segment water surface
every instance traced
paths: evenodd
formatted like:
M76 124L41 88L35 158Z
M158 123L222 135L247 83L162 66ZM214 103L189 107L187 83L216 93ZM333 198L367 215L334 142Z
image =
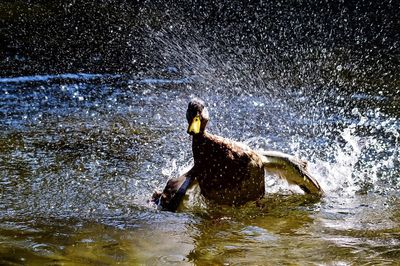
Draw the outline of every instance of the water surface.
M47 75L0 78L0 264L76 264L95 265L234 264L331 264L396 264L400 262L400 186L398 89L384 90L340 89L334 86L318 87L284 87L273 84L237 83L231 80L209 80L206 75L161 77L154 75L139 77L132 76L68 73L60 75ZM190 195L191 201L179 213L159 212L147 201L155 189L162 189L166 181L191 165L191 142L186 130L185 114L188 101L195 95L208 102L211 119L209 127L211 132L245 142L254 148L280 150L308 160L312 171L327 193L320 201L303 195L301 191L266 175L267 193L261 205L250 203L242 207L214 206L196 199L195 192Z

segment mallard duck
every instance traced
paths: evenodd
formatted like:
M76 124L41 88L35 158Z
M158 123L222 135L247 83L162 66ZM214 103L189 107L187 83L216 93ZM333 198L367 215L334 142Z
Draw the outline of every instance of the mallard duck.
M310 174L307 169L307 162L290 155L274 151L255 151L242 143L208 133L206 127L209 120L209 114L204 102L196 98L189 102L186 116L188 123L187 133L192 135L192 146L194 165L188 172L177 178L169 179L162 193L156 192L153 196L153 200L161 209L173 211L177 209L187 190L196 178L200 187L201 194L207 199L218 204L231 205L239 205L262 198L265 192L265 172L275 174L284 179L289 183L297 185L307 194L322 195L323 191L317 181Z

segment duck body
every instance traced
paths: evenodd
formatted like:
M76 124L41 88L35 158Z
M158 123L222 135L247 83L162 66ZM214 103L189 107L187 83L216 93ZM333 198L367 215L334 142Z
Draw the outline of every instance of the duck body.
M208 133L205 129L209 119L208 111L203 101L199 99L193 99L189 104L186 116L189 125L187 131L192 137L192 146L194 165L188 172L177 178L173 178L168 181L163 191L154 193L152 201L156 203L163 210L175 211L179 206L188 188L192 185L194 180L198 181L201 193L206 199L219 204L230 205L240 205L250 201L257 200L265 195L265 172L271 173L284 179L291 184L298 185L305 193L321 196L323 192L319 184L310 174L307 169L307 163L293 156L273 151L257 151L250 149L247 145L225 138Z
M259 155L245 145L234 141L204 132L204 134L198 134L193 136L193 143L192 148L193 152L194 164L193 170L200 187L201 193L206 199L211 200L220 204L233 205L239 205L252 200L256 200L262 197L265 192L264 169L263 163Z

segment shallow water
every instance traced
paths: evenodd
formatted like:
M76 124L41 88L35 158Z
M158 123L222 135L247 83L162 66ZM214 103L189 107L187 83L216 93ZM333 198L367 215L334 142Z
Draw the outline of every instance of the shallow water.
M400 262L400 213L399 130L398 91L383 92L378 88L369 92L361 90L343 90L333 87L283 87L267 85L255 88L250 85L233 86L207 81L204 76L144 77L114 75L62 74L64 75L0 78L0 264L84 264L88 265L139 264L159 265L170 264L298 264L302 265L319 264L341 265L354 264L396 264ZM267 195L260 206L250 203L239 208L215 206L194 200L177 213L159 212L147 201L155 189L162 189L168 179L177 175L191 164L191 141L186 132L185 114L188 100L197 95L208 103L211 117L210 132L245 142L254 148L274 149L293 154L308 160L312 172L320 182L326 194L320 201L301 194L300 190L266 175Z

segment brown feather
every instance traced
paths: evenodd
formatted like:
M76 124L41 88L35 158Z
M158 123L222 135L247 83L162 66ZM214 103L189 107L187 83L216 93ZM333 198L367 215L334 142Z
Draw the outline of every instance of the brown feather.
M193 99L189 104L186 117L190 127L195 117L200 117L201 121L200 132L194 132L190 128L187 132L193 136L192 148L194 160L194 166L189 172L175 179L169 179L163 193L156 193L154 199L163 209L176 210L187 188L196 178L202 195L207 199L220 204L235 205L243 204L249 201L260 199L265 194L265 183L264 178L265 170L286 179L289 183L297 185L307 193L322 195L322 190L318 183L310 174L307 169L307 162L283 153L271 151L256 152L244 144L218 136L207 133L205 129L209 118L204 102L198 99Z

